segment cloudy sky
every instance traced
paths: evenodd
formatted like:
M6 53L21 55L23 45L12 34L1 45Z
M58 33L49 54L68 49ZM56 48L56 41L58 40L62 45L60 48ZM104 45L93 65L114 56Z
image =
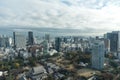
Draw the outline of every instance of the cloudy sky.
M13 26L20 27L34 27L38 28L40 27L59 28L67 28L85 30L93 30L97 32L102 32L116 30L120 30L120 0L0 0L0 27L4 26L7 27Z

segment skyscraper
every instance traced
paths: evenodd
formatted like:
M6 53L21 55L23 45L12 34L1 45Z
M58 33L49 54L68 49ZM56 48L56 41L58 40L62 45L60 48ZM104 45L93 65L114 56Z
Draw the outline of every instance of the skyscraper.
M110 40L110 50L111 52L115 52L120 51L120 31L114 31L110 33L107 33L105 37L105 38Z
M78 43L78 37L74 37L74 43Z
M59 52L60 52L61 42L62 41L60 37L56 37L55 40L55 49Z
M16 49L15 38L15 32L13 32L13 48Z
M45 40L49 41L48 42L49 44L50 40L50 35L49 34L45 34Z
M106 54L107 53L110 52L110 40L108 39L104 39L105 49Z
M49 49L48 40L47 42L46 40L42 42L43 46L43 54L46 55L49 53Z
M6 47L4 48L9 47L10 47L9 39L10 38L6 37L2 36L4 37L0 37L0 47Z
M93 43L92 48L92 68L98 69L101 70L104 66L104 49L105 51L104 42L102 41L97 40Z
M13 32L14 45L14 49L19 48L26 48L26 39L25 35L21 34L23 33L17 32Z
M117 52L118 46L118 33L112 32L110 38L110 50L113 52Z
M34 32L30 31L28 33L28 45L33 45L34 43L33 33Z

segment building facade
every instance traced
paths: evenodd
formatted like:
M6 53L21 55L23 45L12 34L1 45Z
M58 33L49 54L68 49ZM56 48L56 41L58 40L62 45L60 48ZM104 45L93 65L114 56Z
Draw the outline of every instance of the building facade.
M50 35L49 34L45 34L45 40L49 42L47 43L50 43Z
M0 47L4 47L5 48L10 47L10 45L9 38L7 37L0 37Z
M120 31L113 31L113 32L105 34L105 39L109 39L110 41L110 51L112 52L116 52L120 51Z
M111 52L110 51L110 40L108 39L104 39L105 49L105 53Z
M99 70L103 69L104 65L104 53L105 49L104 42L102 41L97 40L93 43L92 48L92 68L99 69Z
M25 35L19 32L13 32L14 45L15 50L17 48L26 48L26 39Z
M34 44L34 40L33 33L34 32L30 31L28 33L28 45L33 45Z
M55 49L59 52L60 52L61 46L61 41L62 41L60 37L56 37L55 40Z

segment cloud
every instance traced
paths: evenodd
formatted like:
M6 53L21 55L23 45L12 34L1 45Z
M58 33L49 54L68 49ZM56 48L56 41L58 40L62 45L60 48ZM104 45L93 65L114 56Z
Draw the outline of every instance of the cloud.
M40 27L59 28L71 28L80 29L83 31L89 30L93 30L93 32L99 32L104 33L105 31L118 30L120 29L120 15L119 17L120 11L120 1L118 0L30 0L1 0L0 3L0 26L11 26L13 25L17 27L17 26L36 27Z

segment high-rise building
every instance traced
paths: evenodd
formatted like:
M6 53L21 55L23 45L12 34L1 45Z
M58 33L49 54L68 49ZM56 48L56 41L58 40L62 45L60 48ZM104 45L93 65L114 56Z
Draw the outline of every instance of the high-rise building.
M105 35L105 39L109 39L110 41L110 50L111 52L115 52L120 51L120 31L114 31L110 33L108 33Z
M28 45L33 45L34 44L34 40L33 33L34 32L30 31L28 33Z
M104 46L104 42L99 40L97 40L93 43L92 48L92 68L99 69L99 70L103 69L104 65L104 50L105 50Z
M111 33L106 33L105 35L104 33L104 38L107 39L109 39L111 35Z
M113 52L117 52L118 48L118 33L114 32L112 32L110 38L110 43L111 47L110 45L110 50Z
M63 40L64 43L67 43L67 37L64 37Z
M6 37L2 36L4 37L0 37L0 47L6 47L4 48L9 47L10 47L9 39L10 38Z
M120 51L120 31L118 31L118 46L117 51Z
M49 49L48 40L47 42L46 40L42 42L43 46L43 54L46 55L49 53Z
M13 32L14 45L14 49L19 48L26 48L26 39L25 35L19 32Z
M104 39L105 49L106 54L107 53L110 52L110 40L108 39Z
M49 34L45 34L45 40L49 42L48 43L50 42L50 35Z
M55 40L55 49L59 52L60 52L61 42L62 41L60 37L56 37Z
M74 43L78 43L78 37L74 37Z

